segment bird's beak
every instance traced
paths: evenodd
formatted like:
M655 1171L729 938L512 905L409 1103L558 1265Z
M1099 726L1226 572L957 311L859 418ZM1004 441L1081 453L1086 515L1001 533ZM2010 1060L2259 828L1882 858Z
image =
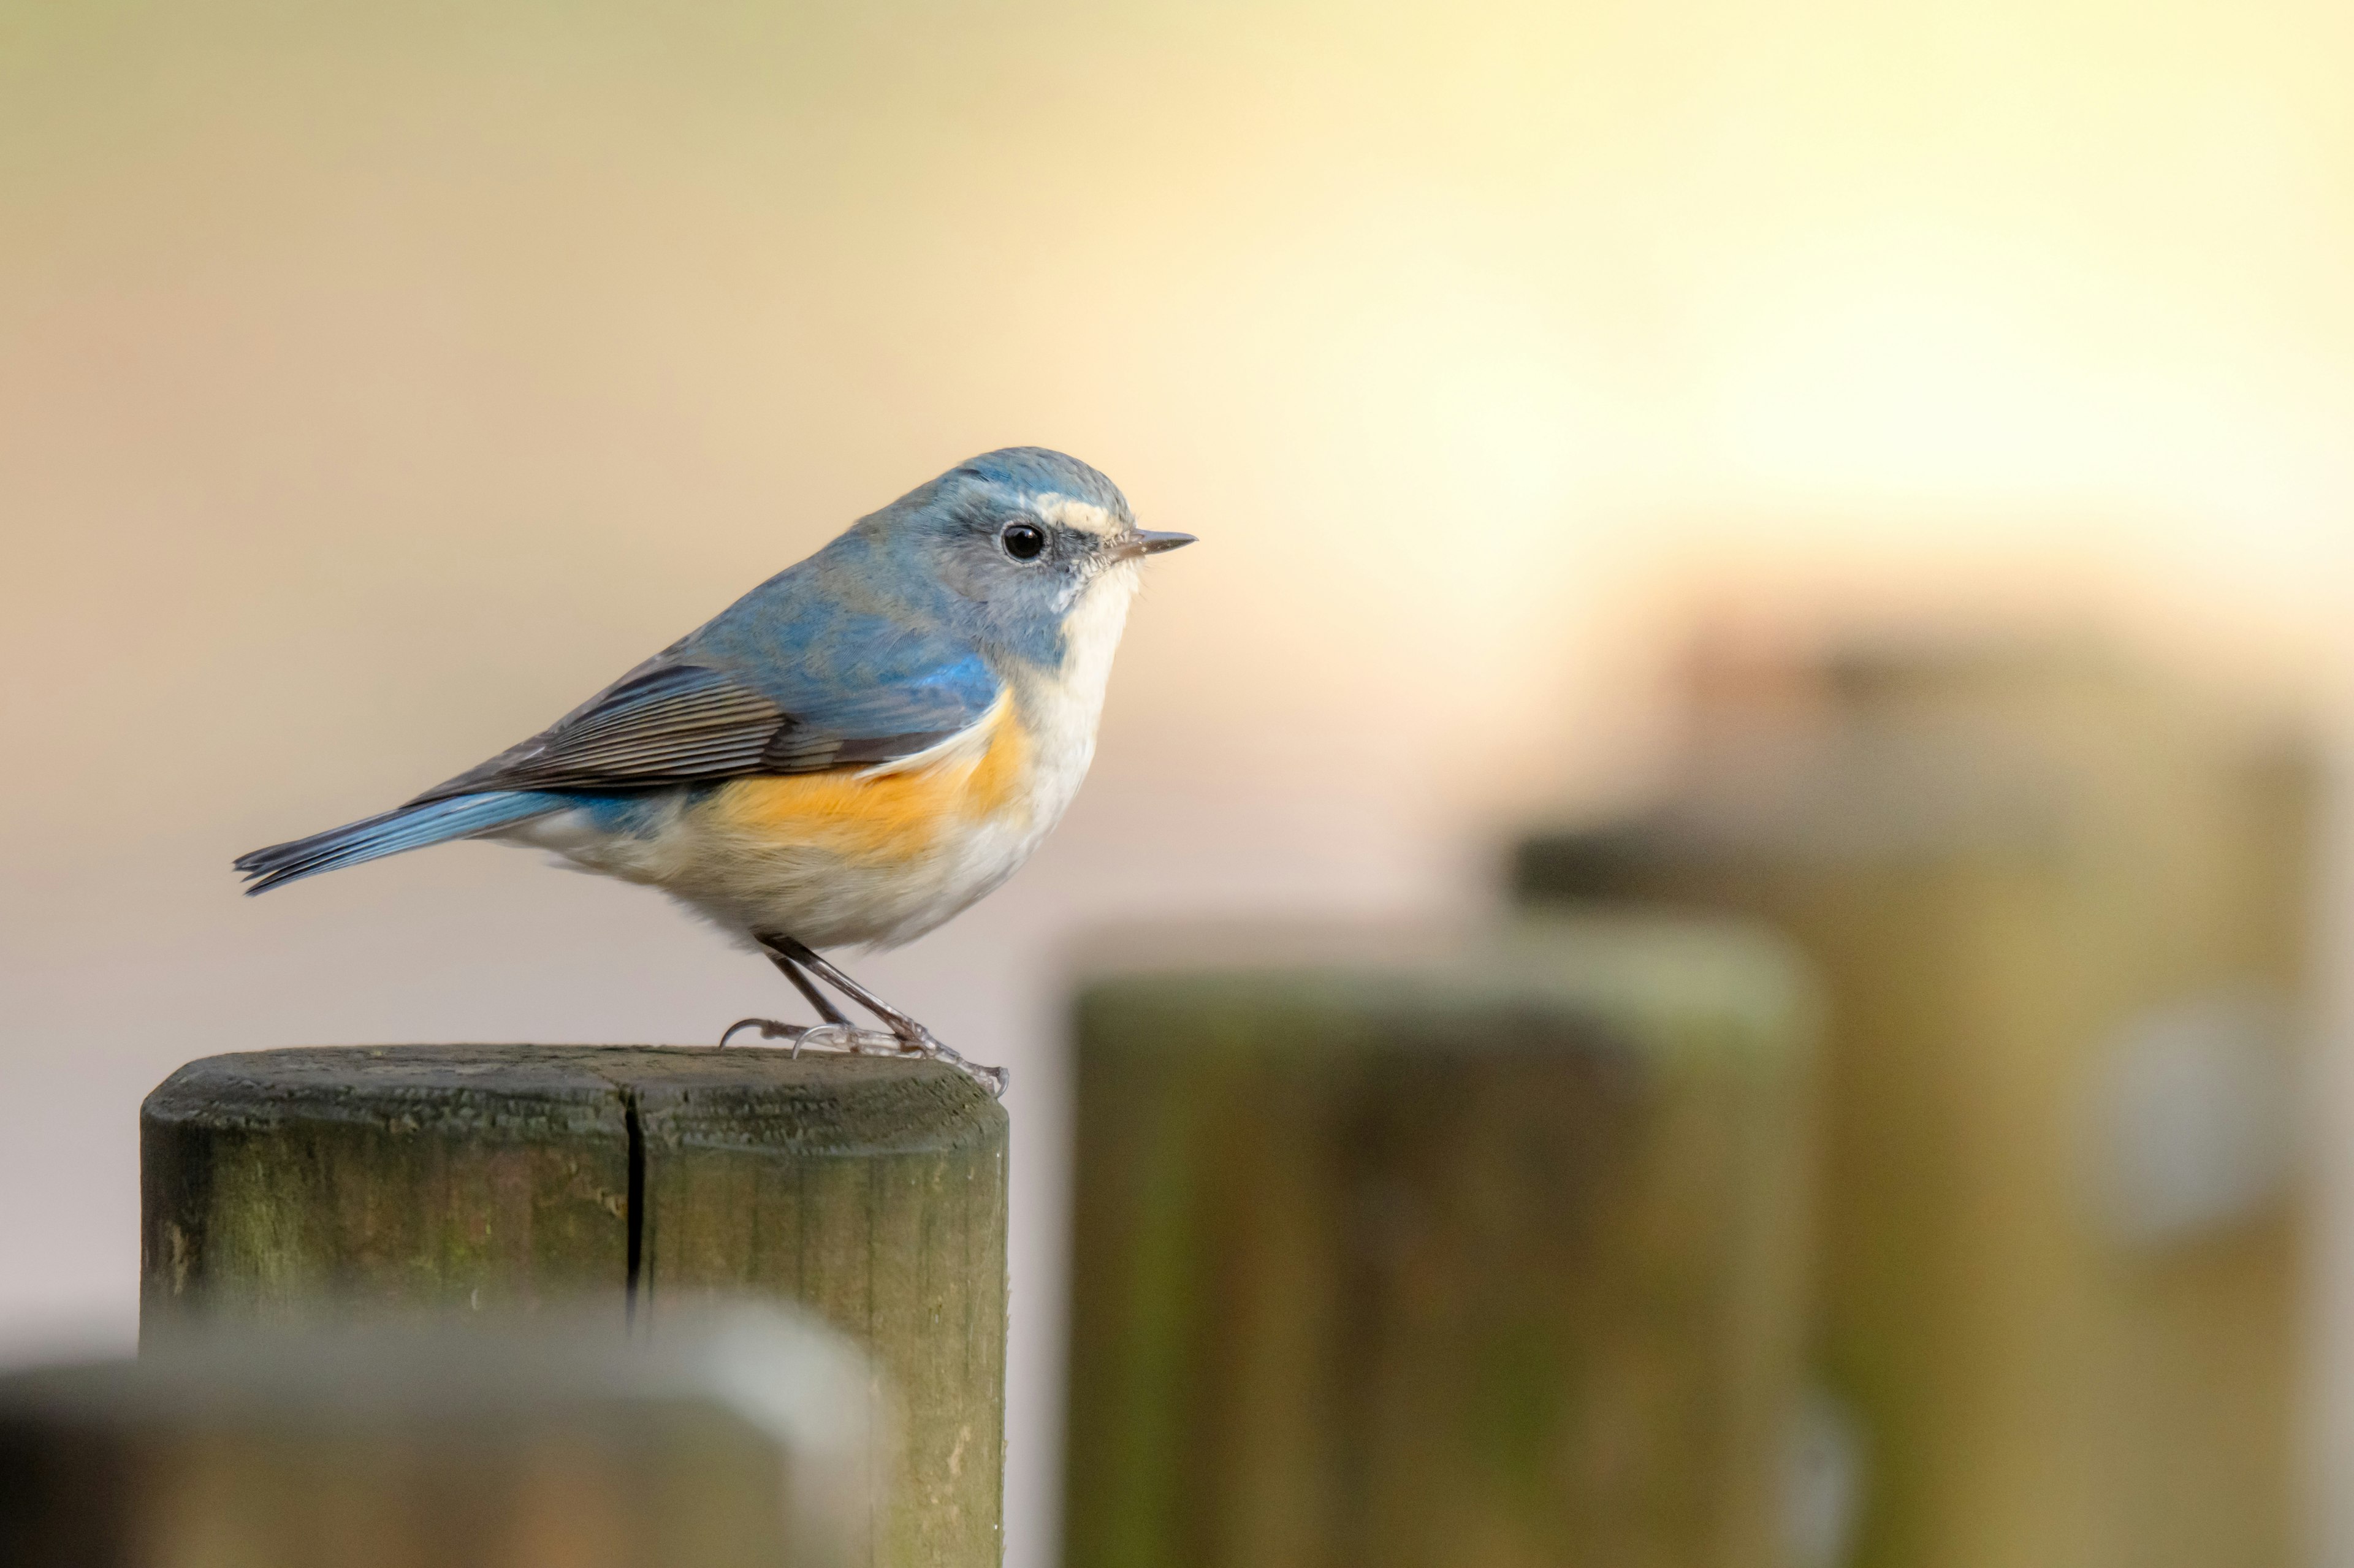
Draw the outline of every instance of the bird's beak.
M1119 561L1132 559L1173 550L1196 542L1196 536L1185 533L1134 530L1119 536L1114 542L1112 559Z

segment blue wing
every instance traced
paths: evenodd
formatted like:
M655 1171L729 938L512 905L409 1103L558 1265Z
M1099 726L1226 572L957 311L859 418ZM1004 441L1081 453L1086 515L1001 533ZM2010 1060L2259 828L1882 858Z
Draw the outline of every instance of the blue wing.
M582 803L581 794L612 795L750 774L806 772L897 758L929 747L980 721L1000 696L1002 685L972 645L873 592L873 561L858 562L855 534L757 588L710 623L618 682L542 733L385 814L239 858L254 894L285 882L447 840L493 833Z
M779 575L706 625L531 739L416 798L413 805L489 790L638 789L758 773L798 773L899 758L928 747L981 720L1002 688L976 649L948 633L922 627L884 607L863 609L847 604L816 576L812 561Z

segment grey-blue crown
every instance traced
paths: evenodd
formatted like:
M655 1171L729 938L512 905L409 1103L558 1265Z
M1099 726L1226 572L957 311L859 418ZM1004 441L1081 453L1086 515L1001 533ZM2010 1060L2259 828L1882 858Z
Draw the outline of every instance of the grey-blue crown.
M1051 493L1096 504L1132 526L1134 520L1128 501L1116 484L1091 465L1059 451L1034 446L1001 449L970 459L953 471L1009 487L1036 493Z

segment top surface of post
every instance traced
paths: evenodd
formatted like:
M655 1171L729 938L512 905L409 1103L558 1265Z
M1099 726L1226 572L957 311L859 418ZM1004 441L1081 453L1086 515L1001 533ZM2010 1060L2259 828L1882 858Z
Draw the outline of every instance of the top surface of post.
M1446 931L1289 928L1273 931L1210 928L1158 934L1148 950L1110 948L1091 964L1082 1008L1100 1022L1109 1008L1124 1018L1164 1011L1231 1019L1242 1033L1257 1036L1288 1013L1331 1022L1361 1017L1385 1047L1416 1042L1433 1050L1468 1048L1485 1039L1480 1030L1518 1017L1582 1022L1612 1034L1735 1051L1797 1047L1812 1035L1818 1001L1807 972L1786 942L1748 921L1612 915L1522 917L1490 928ZM1181 1037L1149 1029L1116 1032L1119 1040L1149 1047ZM1345 1045L1352 1035L1324 1028L1318 1034L1326 1044ZM1097 1029L1089 1036L1098 1045L1112 1037Z
M298 1048L228 1054L198 1059L180 1068L149 1096L142 1113L150 1123L187 1120L262 1127L292 1119L394 1122L429 1105L436 1122L469 1113L493 1126L583 1128L603 1121L629 1101L695 1141L748 1141L811 1153L911 1152L952 1147L1001 1130L1007 1113L985 1091L949 1065L925 1061L753 1048L500 1044L440 1044Z
M869 1358L807 1313L744 1307L674 1314L661 1338L620 1344L606 1317L577 1311L519 1319L410 1320L300 1331L233 1326L151 1345L135 1360L37 1368L0 1375L0 1559L16 1568L161 1561L286 1568L364 1561L378 1568L594 1563L610 1568L695 1563L700 1568L868 1568L877 1501L876 1433L889 1429Z
M422 1319L306 1331L228 1328L146 1348L137 1359L27 1367L0 1373L0 1425L43 1424L118 1428L304 1425L347 1429L408 1419L440 1425L516 1417L598 1404L706 1403L785 1446L856 1453L868 1446L875 1373L854 1342L802 1310L737 1304L724 1308L676 1313L661 1340L637 1340L620 1354L605 1317L578 1309L525 1319L493 1317L460 1324Z

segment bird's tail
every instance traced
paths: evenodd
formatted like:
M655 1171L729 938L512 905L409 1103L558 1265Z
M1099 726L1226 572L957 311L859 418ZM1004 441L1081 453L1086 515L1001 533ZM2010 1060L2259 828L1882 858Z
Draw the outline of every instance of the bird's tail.
M534 791L492 791L407 806L304 838L248 853L233 863L250 884L245 890L250 895L298 878L447 841L478 835L572 805L561 795Z

